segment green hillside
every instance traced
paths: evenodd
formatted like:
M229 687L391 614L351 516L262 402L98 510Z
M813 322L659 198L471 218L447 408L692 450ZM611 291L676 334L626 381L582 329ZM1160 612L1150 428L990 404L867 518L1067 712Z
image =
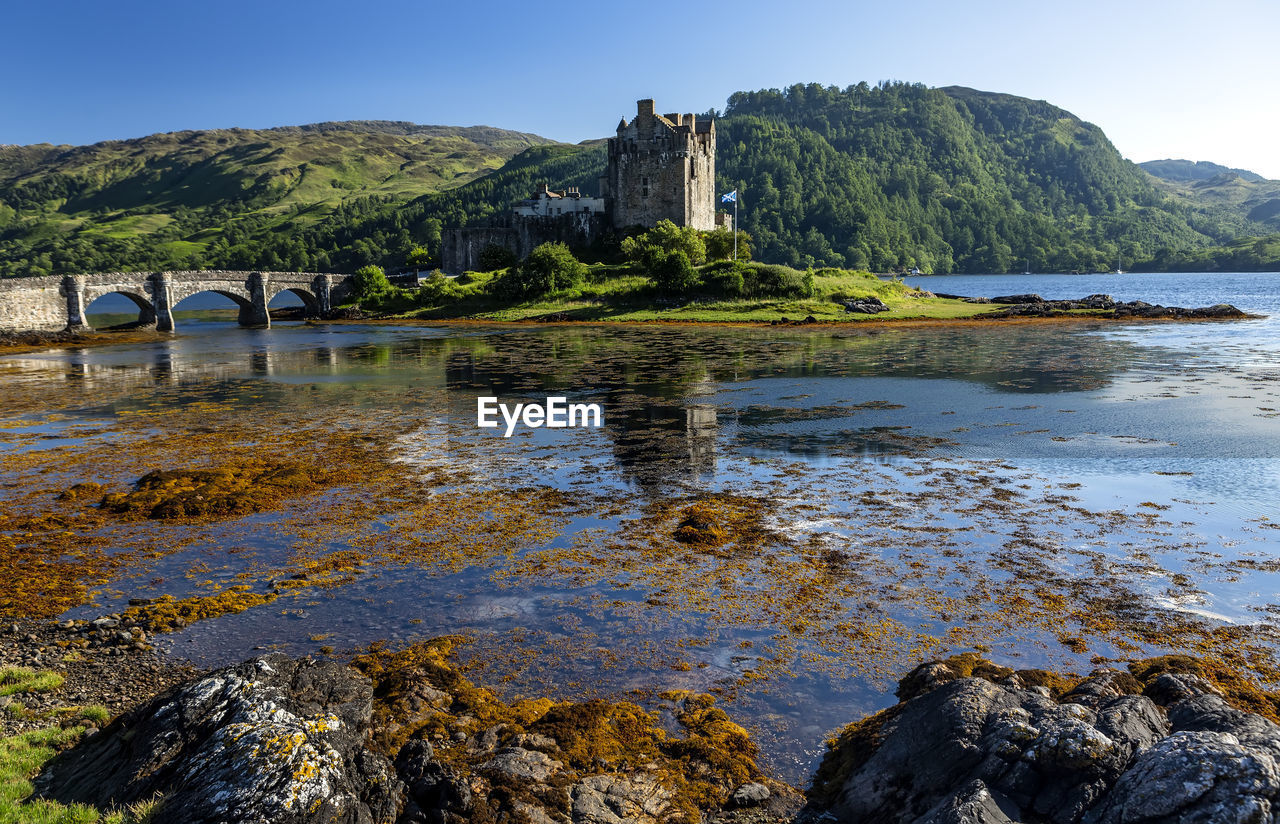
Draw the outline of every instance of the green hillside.
M827 266L895 272L916 266L927 272L1085 271L1112 269L1119 255L1128 269L1190 268L1214 261L1256 269L1277 267L1271 240L1253 241L1280 228L1264 184L1237 179L1252 192L1226 204L1182 190L1211 187L1217 178L1181 184L1158 180L1121 156L1099 128L1045 102L957 87L938 89L902 82L840 88L811 85L733 94L717 122L720 190L739 189L742 223L758 259L802 268ZM0 273L192 266L350 271L369 262L399 268L416 246L438 253L441 227L470 224L502 213L540 181L595 192L605 164L603 141L554 145L530 135L491 129L454 129L381 122L321 124L293 129L181 133L87 147L19 147L0 150ZM607 258L609 244L593 252Z
M1155 177L1172 182L1191 182L1207 180L1225 174L1233 174L1247 181L1256 182L1264 180L1262 176L1248 170L1228 167L1207 161L1192 161L1177 159L1165 159L1138 163L1142 169Z
M236 244L270 235L288 235L341 214L342 203L373 198L398 203L463 184L497 168L521 150L550 142L535 135L484 127L461 128L378 121L355 121L261 130L238 129L178 132L84 146L0 146L0 274L20 274L119 268L149 268L209 265Z
M720 190L740 189L742 226L753 235L758 259L802 267L834 266L889 271L915 267L934 272L1071 271L1109 270L1120 255L1129 269L1202 259L1202 252L1263 231L1266 226L1203 207L1160 188L1150 176L1118 154L1101 130L1045 102L960 88L932 89L916 84L892 83L839 89L812 85L734 94L717 122ZM328 262L350 267L372 262L395 266L412 244L432 240L434 225L461 225L499 213L539 181L594 190L605 163L604 147L597 143L530 150L494 174L445 193L426 196L402 207L370 207L357 216L304 230L302 242ZM236 264L247 265L258 251L246 249Z
M1140 165L1156 178L1156 185L1187 206L1210 215L1222 225L1232 227L1236 235L1280 231L1280 181L1268 180L1252 173L1205 163L1191 164L1187 161L1158 161ZM1215 174L1201 174L1216 170Z

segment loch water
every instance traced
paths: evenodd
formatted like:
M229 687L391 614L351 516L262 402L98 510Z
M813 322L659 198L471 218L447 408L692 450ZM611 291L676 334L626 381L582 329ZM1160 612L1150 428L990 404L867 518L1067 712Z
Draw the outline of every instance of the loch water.
M730 715L753 731L775 772L800 783L820 758L824 736L863 713L891 704L894 679L922 659L975 649L1006 665L1087 671L1098 662L1169 650L1221 627L1251 627L1258 648L1271 649L1280 593L1280 274L919 277L908 282L938 292L988 296L1035 292L1053 300L1097 293L1183 307L1226 302L1265 317L1249 321L750 328L674 326L303 325L249 331L223 319L184 318L172 339L0 357L6 452L117 454L125 467L133 443L191 436L155 410L218 420L226 454L250 452L269 428L349 429L380 437L408 477L452 474L436 491L440 508L499 509L521 490L549 488L602 502L593 512L578 508L524 545L479 551L484 539L464 530L446 552L373 565L338 585L195 624L157 640L171 654L206 666L236 661L270 648L297 654L353 654L380 640L395 646L450 633L471 639L460 651L476 680L511 695L644 697L669 688L714 690ZM181 535L182 525L147 525L149 540L179 549L138 556L67 617L92 617L121 609L130 598L196 594L246 581L328 541L324 519L341 501L319 494L290 516L309 523L302 539L270 511ZM665 507L719 493L759 503L767 533L744 550L698 552L645 538ZM518 402L558 395L603 405L600 429L527 429L510 438L475 425L476 397ZM63 457L56 472L27 471L55 485L76 480ZM87 460L77 478L104 471Z

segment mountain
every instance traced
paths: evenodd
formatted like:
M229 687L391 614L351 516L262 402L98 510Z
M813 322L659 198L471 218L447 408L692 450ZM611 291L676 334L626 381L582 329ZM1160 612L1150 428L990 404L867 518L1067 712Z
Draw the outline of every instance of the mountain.
M0 146L0 274L18 274L125 267L139 269L207 264L231 246L270 234L288 234L338 215L346 203L374 198L400 202L461 185L498 168L522 150L551 142L536 135L485 127L449 127L385 121L348 121L261 130L237 129L177 132L83 146Z
M1223 175L1234 175L1250 182L1258 182L1264 180L1262 176L1248 170L1231 168L1207 161L1192 161L1176 159L1164 159L1144 162L1137 164L1154 177L1173 182L1189 182L1202 181Z
M1048 103L957 87L934 89L917 84L885 83L841 89L812 85L734 94L717 122L719 190L739 189L742 227L752 234L757 258L797 266L842 266L887 271L915 266L934 272L1064 271L1110 269L1120 254L1128 266L1166 267L1265 228L1178 198L1117 152L1101 130ZM463 225L501 213L539 182L594 191L607 158L598 141L577 146L535 147L518 156L499 171L447 192L428 195L404 206L373 208L351 221L333 221L304 230L302 243L348 268L372 261L395 265L413 244L432 241L438 226ZM249 263L253 249L236 263Z
M1109 269L1120 254L1127 268L1166 269L1218 260L1244 261L1251 269L1272 267L1273 243L1228 246L1243 238L1275 232L1264 201L1245 210L1181 192L1189 185L1160 180L1120 156L1101 130L1046 102L959 87L933 88L902 82L839 88L811 84L733 94L717 122L719 190L739 189L741 221L758 259L802 267L840 266L890 272L914 266L933 272L1073 271ZM92 147L18 147L0 151L0 269L9 273L194 265L349 271L369 262L399 268L415 246L438 252L441 229L502 215L540 181L595 192L607 158L602 140L556 145L532 135L379 122L323 124L282 130L184 133ZM168 147L135 160L126 145L150 140ZM590 254L609 255L609 244Z
M1202 161L1194 164L1189 161L1169 160L1139 164L1156 179L1156 184L1180 202L1212 217L1219 224L1230 227L1238 235L1280 231L1280 181L1268 180L1254 173Z

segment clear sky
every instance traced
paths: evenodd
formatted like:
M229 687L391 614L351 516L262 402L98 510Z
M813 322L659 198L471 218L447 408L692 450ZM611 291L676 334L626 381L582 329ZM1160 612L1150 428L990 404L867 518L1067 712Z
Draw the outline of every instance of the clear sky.
M292 125L326 120L387 119L454 125L490 124L572 142L607 135L640 97L655 97L660 111L721 109L732 91L814 82L839 86L887 79L966 86L1048 100L1102 127L1124 155L1136 161L1170 157L1220 162L1280 179L1280 6L1279 0L1087 0L1050 4L1027 0L830 2L826 0L685 2L565 2L489 0L345 0L223 0L196 4L181 0L8 0L0 25L0 143L83 143L184 129Z

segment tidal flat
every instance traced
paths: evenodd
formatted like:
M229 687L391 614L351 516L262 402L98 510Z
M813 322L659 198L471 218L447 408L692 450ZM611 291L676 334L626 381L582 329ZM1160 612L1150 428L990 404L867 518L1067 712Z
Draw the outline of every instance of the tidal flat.
M654 708L673 690L707 694L756 741L767 773L804 786L831 736L850 720L892 704L893 682L921 661L974 651L1003 666L1083 673L1101 665L1178 652L1223 662L1275 689L1280 529L1280 330L1273 320L1187 325L1091 323L836 329L455 325L285 325L248 331L227 323L191 323L175 338L0 357L0 611L5 622L111 619L136 627L163 660L213 668L271 650L345 660L445 637L466 677L505 698L623 699ZM604 408L603 428L519 430L511 439L474 425L477 396L519 401L558 395ZM39 666L55 668L77 648L70 640L41 655ZM1276 289L1257 304L1222 294L1250 312L1280 310Z

